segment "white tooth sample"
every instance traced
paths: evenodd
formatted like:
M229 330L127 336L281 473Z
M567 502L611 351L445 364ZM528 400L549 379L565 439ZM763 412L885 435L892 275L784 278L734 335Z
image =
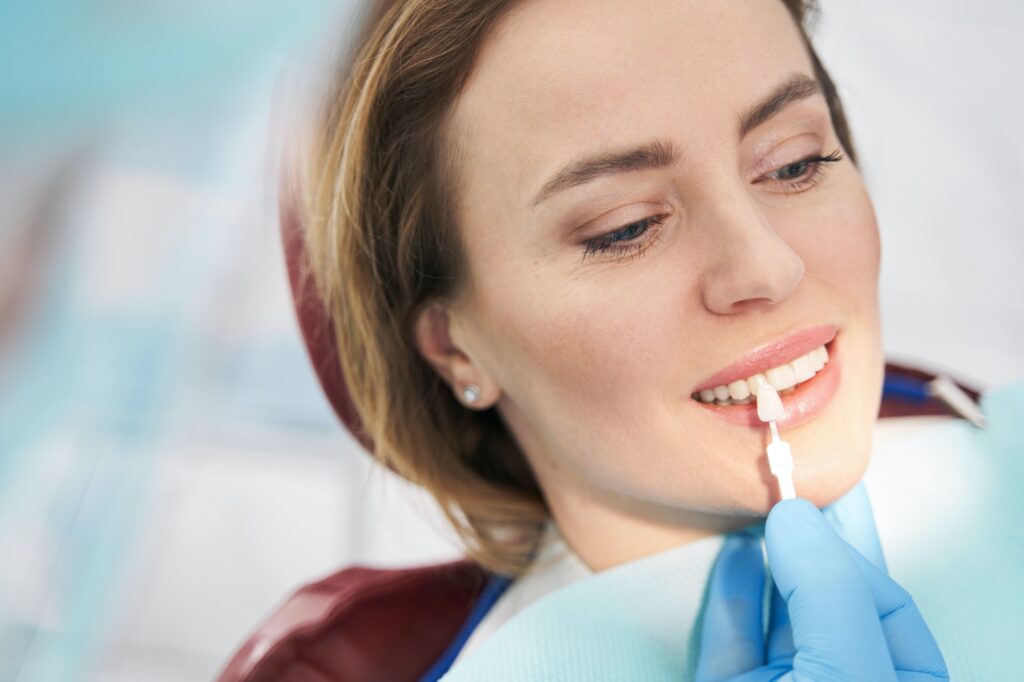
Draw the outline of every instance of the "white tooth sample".
M778 367L770 369L766 372L766 377L769 383L778 391L794 386L797 382L796 376L791 366L787 364Z
M715 398L714 392L710 389L705 389L699 392L699 396L701 401L707 403L714 402Z
M725 401L729 400L730 396L728 387L724 386L717 386L713 388L713 392L716 399L720 401Z
M829 357L827 349L824 345L818 348L818 353L823 363L823 364L829 362Z
M793 369L797 382L802 382L807 380L814 376L815 372L812 359L808 356L801 356L790 363Z
M823 368L825 363L820 352L821 348L820 346L819 348L809 354L808 355L812 362L813 367L815 372L819 371Z
M751 394L756 396L760 386L768 383L767 379L764 374L759 373L747 379L747 383Z
M757 394L757 409L759 419L763 422L778 421L784 415L784 408L780 397L776 390L769 384L765 384L760 387Z
M728 388L731 398L735 400L742 400L750 396L751 392L746 381L747 380L738 380L729 384Z

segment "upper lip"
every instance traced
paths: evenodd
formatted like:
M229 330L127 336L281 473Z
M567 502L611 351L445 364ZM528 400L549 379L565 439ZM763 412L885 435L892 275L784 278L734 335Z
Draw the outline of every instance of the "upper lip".
M752 376L795 359L820 346L832 342L838 331L838 326L828 324L803 328L764 344L747 353L738 360L713 375L699 385L693 392L728 384L741 379L746 379Z

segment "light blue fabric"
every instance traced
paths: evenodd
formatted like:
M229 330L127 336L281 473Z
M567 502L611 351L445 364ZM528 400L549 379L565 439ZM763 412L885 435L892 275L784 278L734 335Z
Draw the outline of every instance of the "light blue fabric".
M911 444L920 462L969 462L981 489L968 491L978 501L958 526L927 536L939 540L922 546L899 540L915 552L898 551L894 562L887 546L885 558L872 528L870 503L862 483L827 510L825 515L843 537L879 567L888 566L892 576L912 594L940 646L953 680L1016 680L1024 666L1024 648L1019 644L1024 628L1024 546L1020 527L1024 486L1024 386L1022 382L987 393L982 403L991 425L983 432L962 421L936 424ZM724 538L716 536L605 571L550 594L518 614L461 661L443 679L447 682L470 680L556 680L560 682L622 680L647 682L693 680L698 653L702 606L708 575ZM919 518L966 491L956 489L926 491L906 482L917 497L904 500ZM884 518L878 525L882 539L901 536Z
M911 593L941 649L953 681L962 682L1024 679L1024 471L1024 380L987 391L982 400L982 407L990 426L982 431L959 419L927 428L888 455L903 462L876 461L884 476L869 480L879 533L892 577ZM900 473L899 477L885 470L885 466Z
M701 605L702 589L723 537L716 536L593 575L545 597L515 616L454 666L443 682L490 680L548 680L564 682L614 680L660 681L677 680L697 648L691 637Z

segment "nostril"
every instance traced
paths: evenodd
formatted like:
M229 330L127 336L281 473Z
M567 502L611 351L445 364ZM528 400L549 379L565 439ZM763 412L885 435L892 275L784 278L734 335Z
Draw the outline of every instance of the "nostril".
M731 307L731 313L738 313L747 312L751 310L773 305L776 303L772 299L764 297L760 297L743 300L733 303Z

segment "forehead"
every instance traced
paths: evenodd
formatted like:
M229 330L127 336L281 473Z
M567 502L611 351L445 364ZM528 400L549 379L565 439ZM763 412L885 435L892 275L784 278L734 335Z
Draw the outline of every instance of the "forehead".
M503 16L486 38L471 77L454 107L469 184L493 183L511 201L526 202L525 194L536 189L546 176L574 156L609 147L626 147L656 137L675 139L684 150L699 139L721 141L720 134L734 135L739 114L796 70L813 75L795 23L780 0L629 0L524 0Z

